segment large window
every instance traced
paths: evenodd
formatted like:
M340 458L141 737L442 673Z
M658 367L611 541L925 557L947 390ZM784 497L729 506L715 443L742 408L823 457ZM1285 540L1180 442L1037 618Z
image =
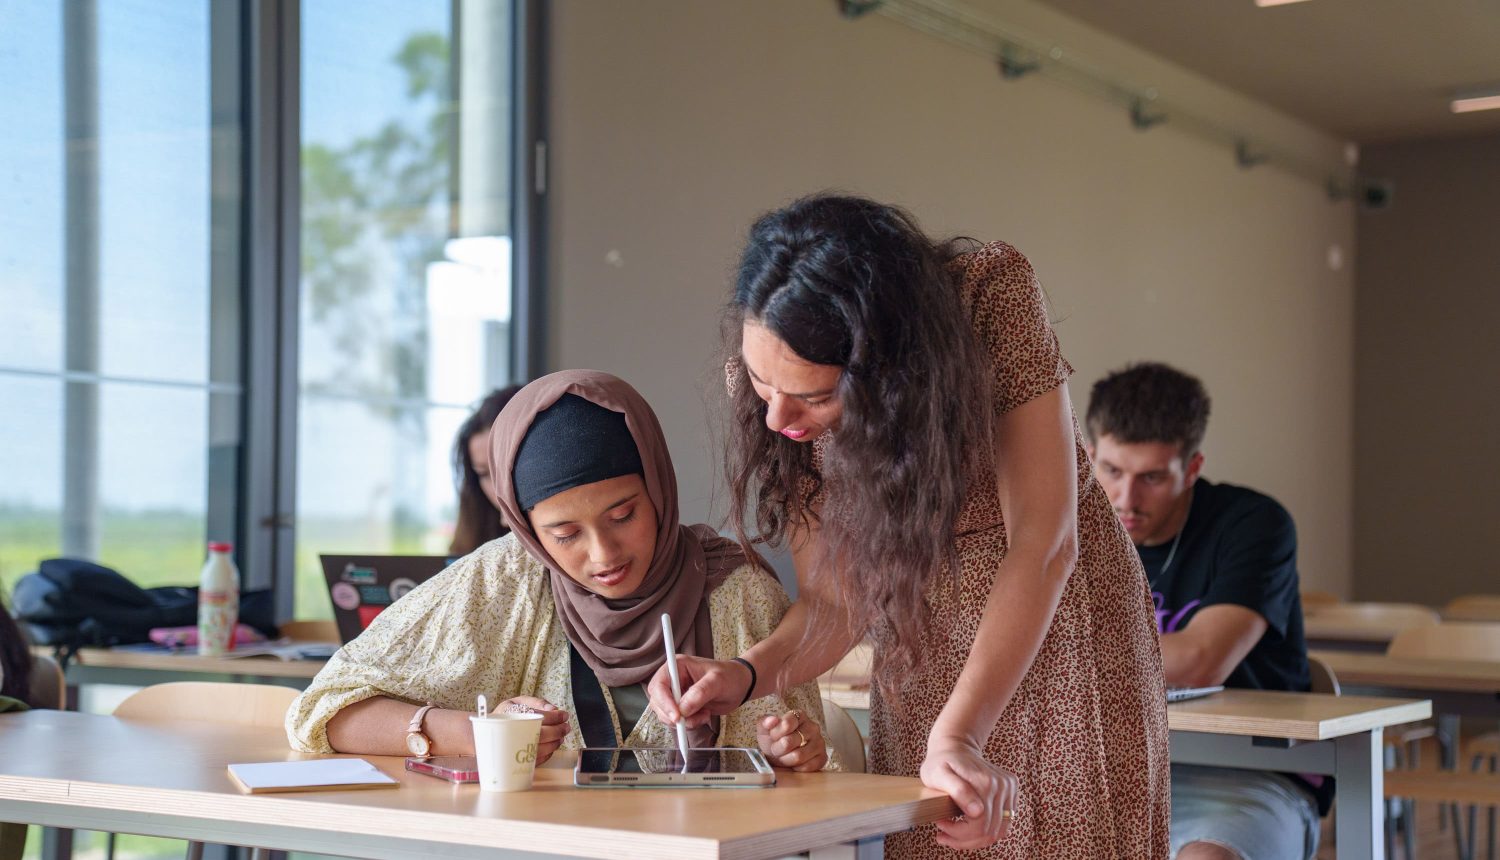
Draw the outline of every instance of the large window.
M239 188L238 18L228 4L150 0L36 0L0 9L0 86L7 118L0 142L0 581L6 589L44 558L63 554L101 560L147 585L194 580L207 538L234 539L241 390Z
M301 270L297 477L296 610L299 617L321 617L330 613L318 552L444 554L451 538L456 503L449 454L457 427L485 392L511 382L511 10L504 0L456 3L446 0L371 0L350 16L346 0L303 0L301 33Z
M489 389L517 381L523 367L525 295L514 296L530 243L513 189L518 152L533 155L535 143L517 146L517 22L534 3L522 0L29 0L0 7L0 343L0 590L45 559L65 555L101 561L146 586L195 582L207 540L235 540L248 586L276 585L282 616L315 617L329 613L317 552L445 553L457 509L449 460L454 431Z

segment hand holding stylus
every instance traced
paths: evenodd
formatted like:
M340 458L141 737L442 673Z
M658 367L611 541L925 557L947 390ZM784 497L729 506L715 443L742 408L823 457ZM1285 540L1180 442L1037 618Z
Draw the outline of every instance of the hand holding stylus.
M663 613L661 617L667 668L670 676L674 706L681 701L681 686L675 654L675 642L669 613ZM678 744L683 764L683 772L687 773L689 769L689 744L686 726L680 717L675 723Z

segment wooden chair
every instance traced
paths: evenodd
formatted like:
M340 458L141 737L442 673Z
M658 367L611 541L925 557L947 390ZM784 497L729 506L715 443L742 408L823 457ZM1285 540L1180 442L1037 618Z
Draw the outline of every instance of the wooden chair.
M1471 621L1476 622L1500 622L1500 595L1488 594L1476 594L1459 597L1449 602L1442 610L1443 620L1451 622Z
M29 704L35 708L57 709L61 710L66 709L66 686L63 669L55 659L47 655L34 655L32 673L30 680Z
M1317 611L1329 606L1340 605L1343 601L1339 596L1327 591L1315 590L1305 590L1300 592L1300 600L1304 613Z
M340 643L341 639L336 622L330 619L317 619L313 620L292 620L278 625L279 636L298 642L323 642Z
M1394 638L1386 652L1392 656L1413 658L1500 661L1500 623L1472 623L1458 622L1404 630ZM1460 781L1453 787L1439 791L1424 783L1423 795L1446 794L1451 801L1448 810L1454 830L1458 856L1462 858L1472 857L1477 834L1475 817L1478 805L1489 805L1490 856L1494 857L1495 823L1495 809L1483 792L1467 792L1461 779L1464 775L1446 771L1434 773L1439 780L1450 776ZM1477 773L1487 757L1493 770L1498 761L1486 751L1486 737L1474 741L1466 751L1472 758L1471 769ZM1458 802L1467 802L1467 844L1464 835L1465 828L1459 820ZM1459 744L1459 738L1439 738L1440 743Z
M844 708L825 697L822 701L825 719L825 731L833 749L837 752L846 772L857 773L865 772L867 764L866 760L865 741L857 725Z
M1326 662L1317 657L1309 655L1308 660L1310 672L1310 692L1334 695L1341 695L1341 688L1335 672Z
M113 712L118 718L145 721L198 721L245 726L278 727L283 725L286 712L298 694L297 690L283 686L214 682L173 682L143 688L123 701ZM203 843L189 842L187 860L202 860ZM270 851L257 847L252 850L252 860L269 860ZM106 856L113 858L114 834L108 834Z
M286 711L298 694L297 690L284 686L235 683L203 682L173 682L143 688L123 701L113 712L118 718L147 721L203 721L229 725L279 727L283 725Z

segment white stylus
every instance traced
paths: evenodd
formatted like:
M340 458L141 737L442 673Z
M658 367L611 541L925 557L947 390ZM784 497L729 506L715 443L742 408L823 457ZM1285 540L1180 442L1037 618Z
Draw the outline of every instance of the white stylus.
M688 773L689 747L687 731L680 710L680 703L682 695L678 668L675 656L675 641L669 614L663 613L661 617L666 655L666 665L669 672L674 700L673 705L678 708L678 719L675 724L679 749L683 760L683 772Z

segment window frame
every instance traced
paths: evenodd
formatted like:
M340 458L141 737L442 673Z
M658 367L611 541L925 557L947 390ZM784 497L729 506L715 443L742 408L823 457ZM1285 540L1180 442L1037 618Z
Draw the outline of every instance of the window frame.
M238 555L245 588L273 588L277 620L289 620L295 616L296 496L299 382L298 361L301 205L300 0L240 3L245 39L245 167L243 275L246 361ZM514 0L512 7L512 292L512 382L523 382L545 372L545 314L547 158L545 90L547 19L544 0Z

